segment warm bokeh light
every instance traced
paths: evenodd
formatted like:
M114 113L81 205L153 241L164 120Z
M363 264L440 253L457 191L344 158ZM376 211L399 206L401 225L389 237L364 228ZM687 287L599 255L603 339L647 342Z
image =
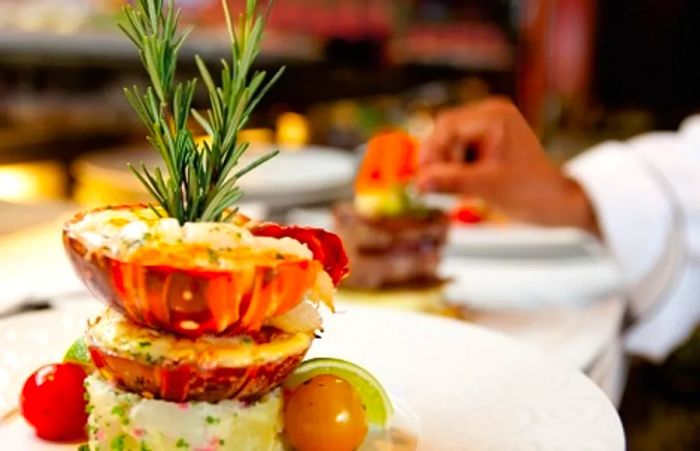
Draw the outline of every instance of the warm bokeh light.
M0 166L0 199L8 201L36 201L61 198L65 191L66 180L65 171L61 164L57 162L39 162L33 163L8 165Z
M308 120L302 115L292 112L288 112L280 115L277 120L277 143L282 146L294 148L303 146L308 143L310 135L310 126Z
M272 130L265 128L248 128L240 131L238 136L239 142L247 142L253 145L269 145L274 143L274 134ZM206 135L196 136L195 141L199 147L205 143L212 144L212 140L211 136Z
M274 134L272 130L264 128L252 128L250 129L244 129L239 132L239 141L243 142L247 142L253 145L268 145L273 144L274 140Z

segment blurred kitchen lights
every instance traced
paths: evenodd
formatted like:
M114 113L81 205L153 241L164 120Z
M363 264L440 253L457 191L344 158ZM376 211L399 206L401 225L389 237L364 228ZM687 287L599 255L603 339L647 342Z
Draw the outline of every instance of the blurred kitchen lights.
M23 202L60 199L65 195L66 177L65 171L61 163L48 161L33 163L8 165L0 166L0 200Z
M247 142L253 145L269 145L273 143L273 131L265 128L253 128L249 129L240 130L238 140L242 142ZM195 137L196 146L203 146L206 142L210 147L212 144L212 137L208 135L202 135Z
M309 121L302 115L291 112L287 112L280 115L276 121L277 129L277 143L282 146L293 148L301 147L309 143L310 131Z
M252 128L248 129L240 130L239 137L239 141L251 143L249 144L253 145L268 145L273 144L274 140L274 134L271 129L263 128Z

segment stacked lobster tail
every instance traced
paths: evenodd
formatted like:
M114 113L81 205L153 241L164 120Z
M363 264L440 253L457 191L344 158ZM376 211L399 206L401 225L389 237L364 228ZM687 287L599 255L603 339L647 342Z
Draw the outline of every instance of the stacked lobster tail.
M188 223L182 226L170 218L161 218L145 204L104 208L81 214L66 224L63 234L65 248L76 271L93 294L110 308L89 322L85 340L98 375L88 378L88 394L103 399L98 406L104 406L105 387L115 387L117 391L109 391L114 403L131 393L145 400L160 400L202 407L228 401L265 406L280 399L275 391L302 361L322 323L317 309L322 302L331 308L335 287L348 273L348 262L340 238L323 230L255 223L240 215L228 223ZM90 449L99 449L125 433L125 429L111 430L104 418L90 414ZM268 437L279 435L279 414L268 415ZM138 430L125 438L138 445Z
M332 307L333 290L347 272L347 258L337 236L321 230L265 224L254 224L241 217L238 224L191 224L180 227L167 220L151 217L147 206L136 205L100 209L76 216L64 229L64 243L72 264L88 288L112 309L89 324L88 341L91 354L100 373L123 388L146 396L180 402L193 400L254 399L277 387L303 358L320 326L318 315L304 315L322 301ZM231 238L222 245L207 240L217 232ZM198 229L203 232L204 242L190 236ZM162 233L168 226L170 237ZM308 248L308 255L300 255Z

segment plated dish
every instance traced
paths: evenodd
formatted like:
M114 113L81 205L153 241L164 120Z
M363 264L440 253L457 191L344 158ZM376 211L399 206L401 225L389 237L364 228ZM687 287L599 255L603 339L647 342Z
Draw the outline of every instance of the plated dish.
M137 46L152 84L143 93L137 86L126 90L126 96L145 125L150 143L162 158L161 167L131 166L133 173L154 198L151 203L103 207L77 214L63 229L63 242L71 264L86 287L108 308L89 319L86 332L67 351L63 361L42 366L27 377L20 396L19 411L40 439L55 442L87 441L80 448L92 451L159 451L182 450L207 451L357 450L367 439L370 431L387 430L394 409L379 380L356 364L333 357L303 361L314 340L324 331L320 308L322 304L332 311L335 288L348 275L348 260L340 238L323 230L257 222L239 213L235 205L243 195L237 180L277 155L275 151L244 165L242 159L249 146L238 137L253 109L282 71L270 78L251 67L260 49L267 12L259 10L255 0L248 0L234 27L226 0L221 2L231 41L231 59L222 63L221 86L217 86L202 59L196 60L209 95L210 109L200 114L191 108L197 80L175 83L178 50L188 33L178 31L180 13L171 1L145 0L124 7L120 27ZM210 139L198 140L190 122L197 121Z
M87 426L87 450L173 449L272 450L356 449L366 440L370 427L381 430L389 424L392 405L377 379L356 365L335 359L317 359L300 363L323 325L318 309L322 302L332 309L334 287L347 275L347 260L339 237L321 230L255 222L234 213L227 222L178 222L158 206L134 205L102 208L79 214L64 227L64 243L70 260L86 286L110 308L90 320L85 337L68 350L65 362L41 367L27 379L22 392L20 411L41 439L63 442L82 439Z
M353 202L338 204L334 210L334 228L342 238L349 255L351 274L343 284L344 289L352 290L352 299L363 298L372 303L403 306L428 311L442 309L442 289L445 282L436 275L448 231L449 220L447 215L438 209L430 208L423 203L413 188L413 179L416 174L418 145L413 138L401 132L384 132L371 139L357 177Z

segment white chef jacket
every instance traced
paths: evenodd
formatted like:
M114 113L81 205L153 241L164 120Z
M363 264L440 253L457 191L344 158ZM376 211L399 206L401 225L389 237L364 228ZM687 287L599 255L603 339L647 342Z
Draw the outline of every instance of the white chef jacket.
M678 265L674 265L675 276L669 283L670 290L637 320L625 338L628 351L660 362L689 336L700 320L700 116L689 118L678 133L650 133L626 142L607 142L591 149L567 164L566 172L581 184L594 205L605 241L619 263L627 285L631 287L647 278L656 276L671 233L682 232L684 253ZM633 296L628 302L635 303Z

